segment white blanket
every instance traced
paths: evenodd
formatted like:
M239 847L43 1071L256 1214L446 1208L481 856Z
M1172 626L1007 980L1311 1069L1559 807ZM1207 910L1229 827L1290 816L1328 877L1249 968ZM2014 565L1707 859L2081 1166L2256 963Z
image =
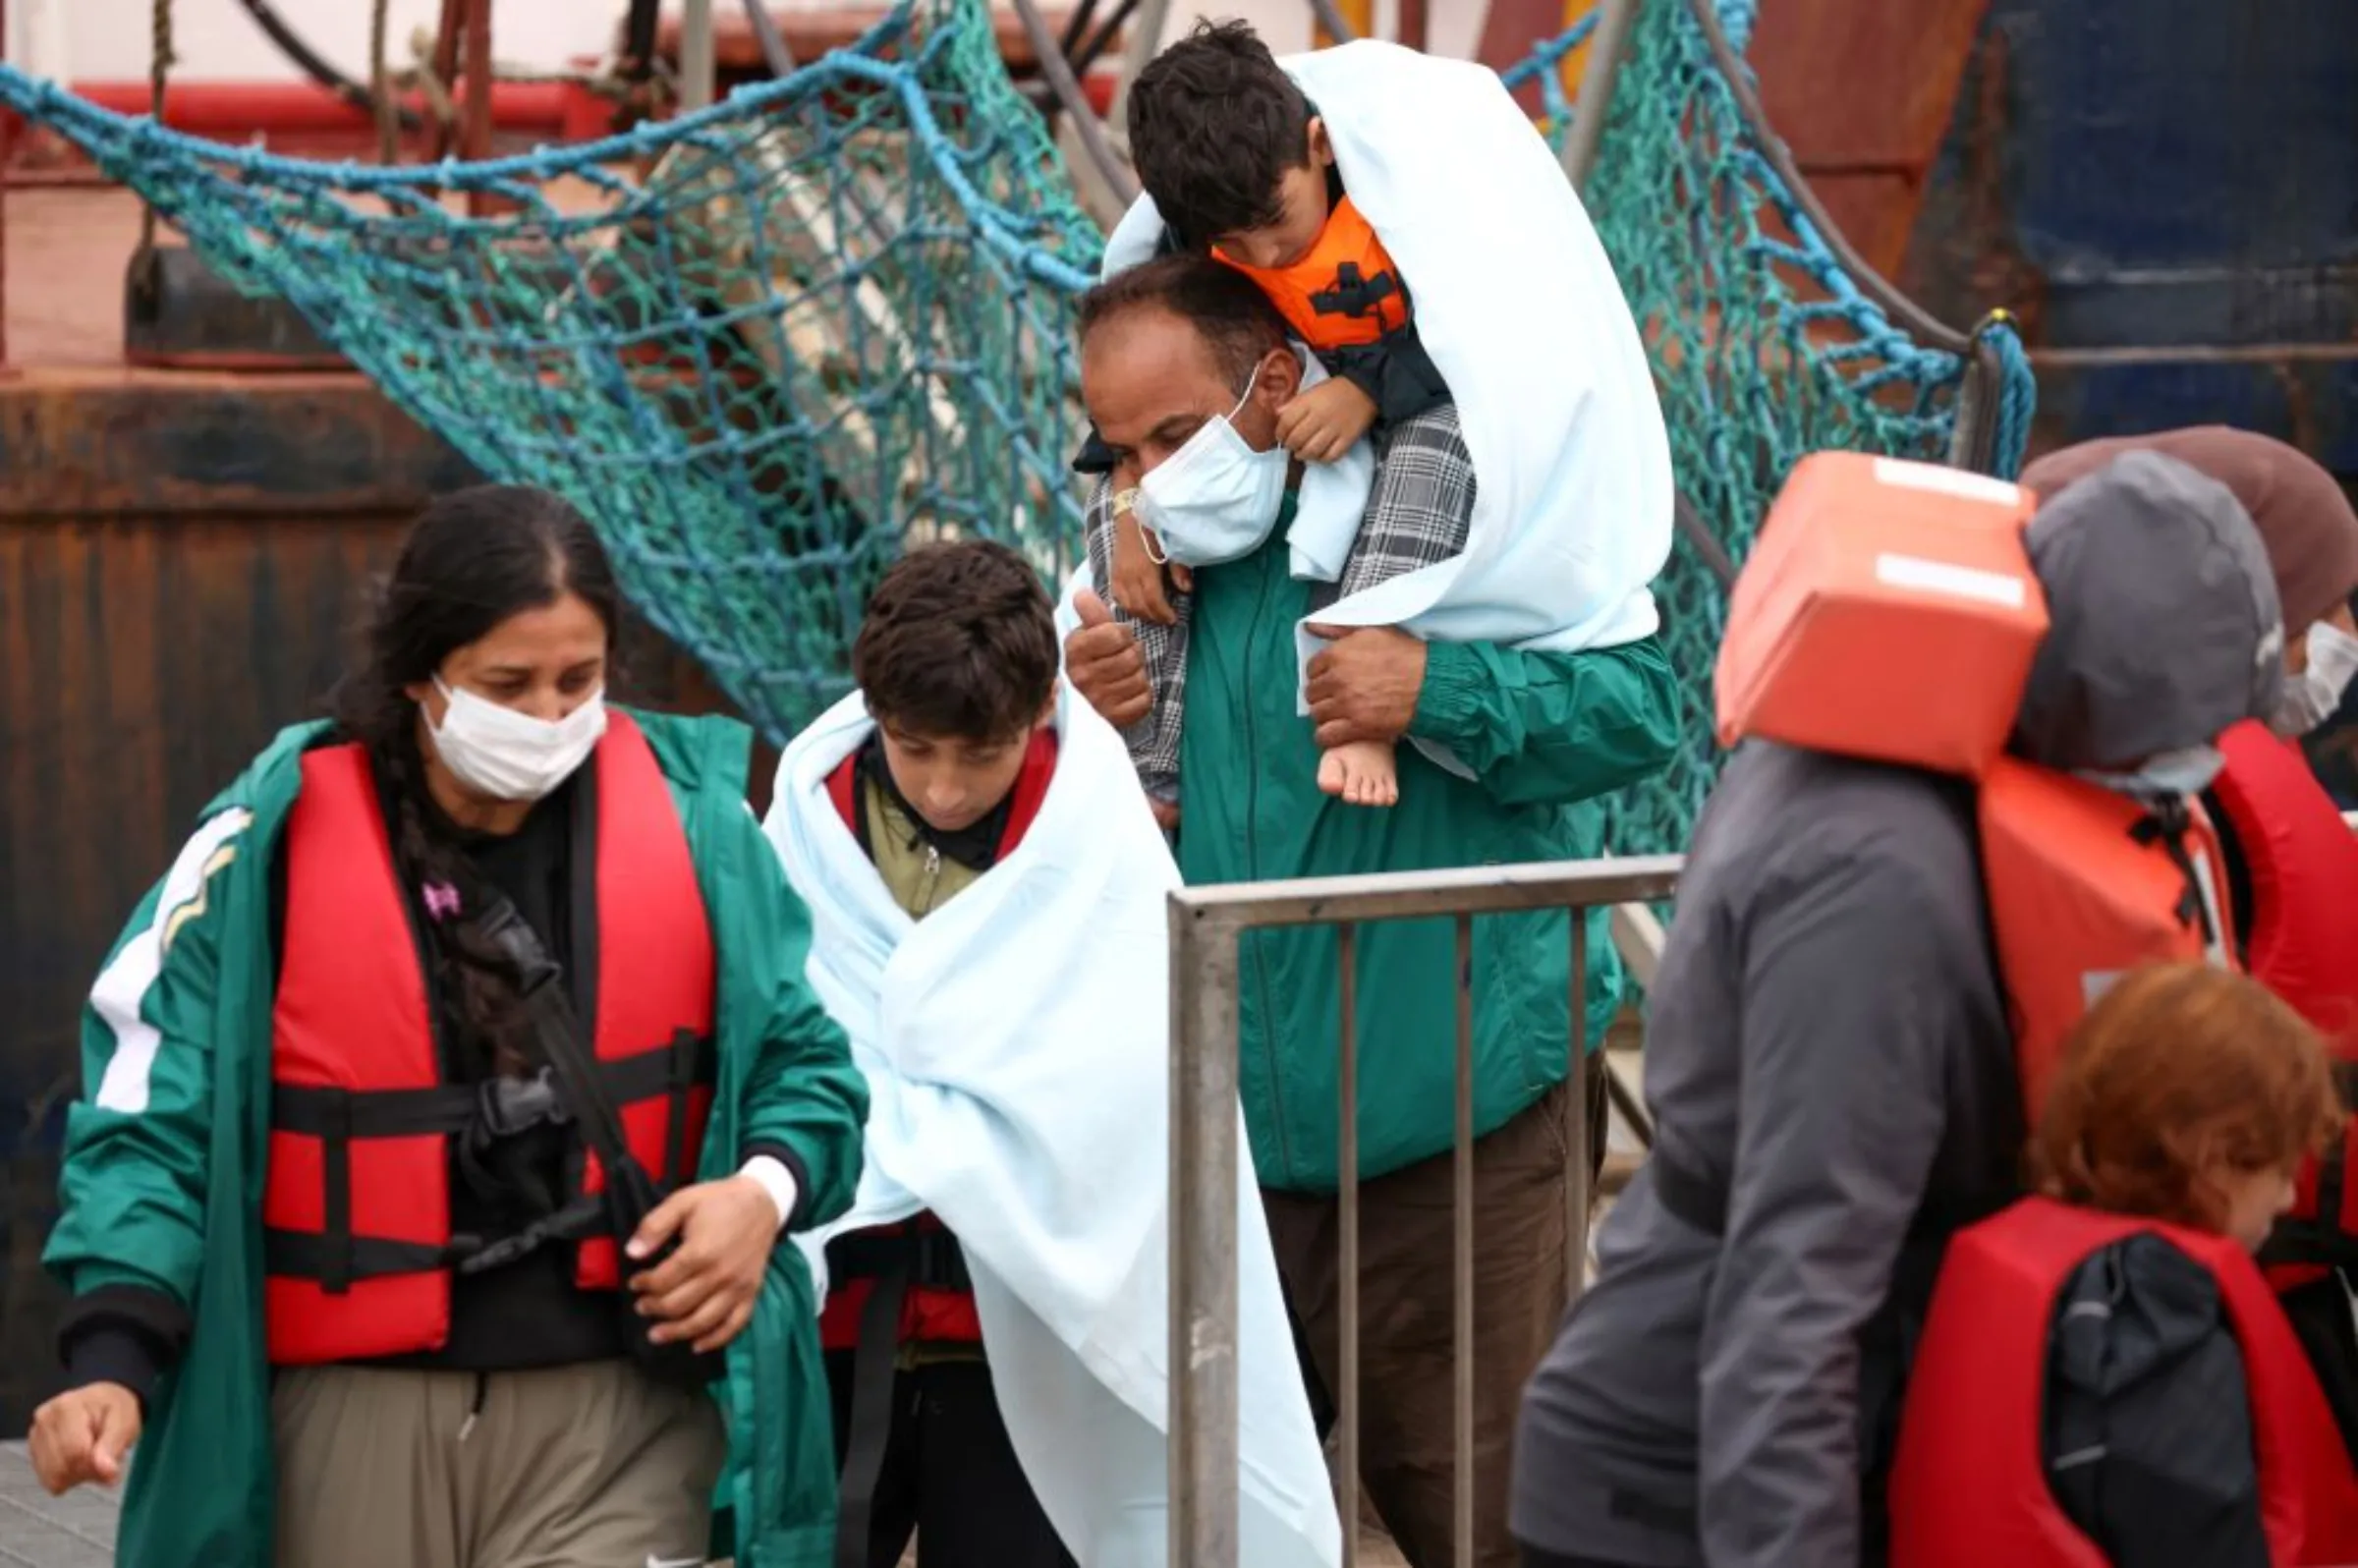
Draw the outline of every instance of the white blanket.
M873 729L858 694L837 704L786 749L765 829L814 923L808 976L824 1007L844 1027L871 1095L864 1169L853 1210L825 1229L799 1237L825 1296L824 1243L833 1235L932 1211L959 1239L971 1271L987 1359L1012 1443L1049 1518L1083 1568L1159 1568L1167 1557L1168 1233L1167 897L1179 880L1117 734L1068 691L1059 705L1060 758L1039 812L1014 853L920 924L897 907L826 793L826 779ZM1242 1561L1249 1568L1338 1564L1341 1530L1295 1357L1249 1152L1239 1167Z
M1317 618L1337 626L1395 625L1432 640L1496 642L1545 650L1574 650L1631 642L1656 631L1659 616L1649 586L1668 559L1673 504L1669 445L1642 342L1610 263L1556 158L1489 68L1364 40L1281 61L1322 115L1344 184L1400 270L1425 346L1452 391L1479 483L1466 552L1346 598ZM1144 196L1109 236L1103 266L1108 276L1152 255L1163 224ZM1328 513L1347 502L1304 489L1292 538L1308 531L1322 551L1338 526L1355 530L1365 496L1340 526Z

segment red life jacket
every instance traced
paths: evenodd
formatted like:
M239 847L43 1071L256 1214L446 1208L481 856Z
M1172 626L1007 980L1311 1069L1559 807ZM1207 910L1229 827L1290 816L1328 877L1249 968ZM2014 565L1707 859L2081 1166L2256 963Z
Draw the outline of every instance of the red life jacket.
M2343 1060L2358 1058L2358 839L2307 763L2297 743L2280 740L2257 721L2245 721L2219 737L2226 763L2212 790L2237 842L2249 874L2252 904L2247 960L2248 969L2321 1031Z
M344 744L303 757L301 791L286 822L286 932L273 1018L271 1127L264 1197L266 1339L272 1364L321 1363L436 1350L447 1340L453 1268L491 1238L454 1239L450 1207L450 1138L470 1125L478 1099L475 1087L447 1083L410 901L396 879L383 807L364 749ZM629 716L615 711L592 763L596 814L594 1047L634 1154L666 1187L694 1176L711 1093L702 1081L714 1016L715 956L686 834L651 748ZM583 1181L560 1237L579 1241L575 1277L584 1290L618 1287L618 1252L590 1198L603 1184L594 1156L585 1154Z
M2311 770L2297 744L2281 740L2255 721L2229 729L2219 742L2227 763L2212 790L2246 866L2251 893L2248 969L2324 1034L2337 1056L2352 1111L2339 1146L2304 1166L2295 1203L2262 1255L2270 1277L2281 1290L2315 1281L2335 1263L2358 1268L2358 840Z
M980 1343L982 1335L964 1266L948 1231L928 1211L899 1225L847 1234L829 1245L830 1282L819 1329L824 1350L845 1352L859 1347L862 1314L875 1286L873 1262L904 1238L914 1238L913 1276L902 1306L899 1339L904 1343ZM1008 816L996 853L1001 860L1014 851L1037 816L1053 773L1058 745L1053 730L1036 731L1010 798ZM858 752L853 753L827 779L828 796L847 827L859 833Z
M2105 1568L2105 1556L2068 1520L2049 1489L2042 1437L2051 1318L2058 1296L2078 1264L2106 1245L2141 1232L2159 1233L2210 1271L2217 1281L2245 1366L2265 1525L2275 1568L2348 1563L2358 1558L2358 1483L2304 1352L2248 1254L2226 1238L2033 1198L1958 1234L1950 1243L1912 1370L1889 1490L1893 1568Z
M1213 249L1211 256L1250 277L1265 294L1303 341L1316 350L1327 351L1374 343L1404 326L1409 314L1409 299L1394 264L1371 226L1346 194L1335 202L1316 242L1302 258L1285 267L1258 269Z

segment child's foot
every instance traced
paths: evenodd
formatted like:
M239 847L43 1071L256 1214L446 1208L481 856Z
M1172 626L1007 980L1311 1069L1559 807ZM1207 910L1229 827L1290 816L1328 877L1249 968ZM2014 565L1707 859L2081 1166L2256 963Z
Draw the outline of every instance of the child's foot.
M1319 788L1350 804L1371 807L1387 807L1397 804L1398 794L1395 752L1390 745L1374 742L1355 742L1324 752L1319 773Z

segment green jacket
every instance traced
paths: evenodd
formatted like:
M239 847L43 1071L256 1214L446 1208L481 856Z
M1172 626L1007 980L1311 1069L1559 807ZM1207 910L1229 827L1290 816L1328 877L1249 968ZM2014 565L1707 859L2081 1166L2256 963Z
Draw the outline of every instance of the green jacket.
M323 725L289 728L205 811L191 846L132 917L107 979L84 1022L85 1093L69 1114L60 1216L44 1260L75 1295L124 1284L169 1293L193 1314L194 1340L153 1395L122 1510L118 1561L130 1568L226 1568L271 1562L275 1484L261 1309L261 1223L271 1034L270 862L300 783L300 755L325 738ZM799 1154L810 1181L801 1221L817 1225L847 1208L860 1172L867 1094L842 1036L802 984L809 923L744 800L750 734L732 720L634 714L650 741L686 827L716 945L718 1076L700 1177L730 1175L746 1143L781 1143ZM821 1568L832 1556L836 1489L830 1420L812 1282L798 1248L776 1247L753 1322L727 1352L727 1377L713 1386L731 1436L731 1458L716 1497L744 1568Z
M1399 804L1383 811L1339 804L1317 789L1313 726L1297 712L1295 624L1310 613L1310 586L1291 577L1282 524L1255 556L1196 573L1181 750L1180 867L1189 885L1591 858L1600 853L1601 810L1594 798L1652 774L1670 756L1678 733L1675 679L1656 640L1576 655L1527 652L1496 644L1432 643L1411 736L1446 744L1479 777L1468 783L1401 745ZM1338 1186L1339 990L1333 926L1247 933L1240 953L1240 1088L1257 1173L1264 1186L1322 1193ZM1454 1129L1456 1008L1454 922L1444 919L1369 924L1358 935L1361 1176L1393 1171L1452 1147ZM1565 1077L1569 1063L1570 918L1561 913L1478 920L1474 935L1475 1132L1483 1136L1520 1113ZM1597 1044L1622 998L1622 973L1601 911L1587 924L1590 1044Z

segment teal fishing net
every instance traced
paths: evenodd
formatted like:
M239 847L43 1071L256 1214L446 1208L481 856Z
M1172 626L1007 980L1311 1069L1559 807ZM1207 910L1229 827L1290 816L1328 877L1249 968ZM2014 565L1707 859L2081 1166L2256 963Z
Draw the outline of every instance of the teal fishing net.
M1101 246L1039 118L1009 84L984 0L909 0L858 43L711 108L607 140L480 163L392 167L309 162L205 141L108 112L0 66L0 102L80 141L242 287L281 294L392 399L494 477L555 488L592 517L634 603L702 663L771 740L782 739L845 688L850 640L875 575L911 541L953 534L1009 540L1057 581L1077 558L1081 491L1066 466L1082 435L1071 321ZM1677 0L1645 6L1613 102L1589 204L1652 346L1681 485L1707 537L1738 561L1784 473L1805 452L1834 445L1937 458L1948 442L1964 364L1899 332L1843 272L1752 141L1697 19ZM1709 681L1725 596L1700 538L1683 541L1662 585L1666 641L1682 681L1686 742L1670 770L1614 803L1612 842L1623 853L1682 848L1714 770ZM1507 75L1538 87L1553 137L1569 124L1558 64L1589 28L1584 22ZM2010 363L1999 467L2018 462L2029 414L2028 369L2003 332ZM1752 0L1718 0L1720 23L1742 43Z

